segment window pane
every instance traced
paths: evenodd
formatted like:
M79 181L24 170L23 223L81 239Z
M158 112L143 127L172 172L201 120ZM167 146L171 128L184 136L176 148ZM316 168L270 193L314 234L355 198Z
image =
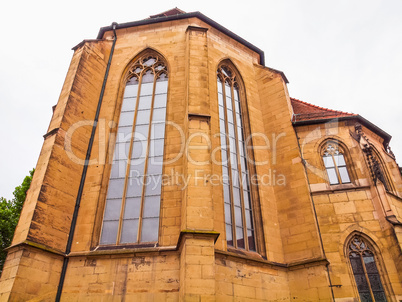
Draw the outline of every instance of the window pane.
M236 206L235 207L235 220L236 226L242 227L243 225L242 219L242 215L241 208Z
M141 96L140 99L138 107L138 110L144 110L151 109L152 100L152 96L150 95L148 96Z
M151 139L155 139L164 138L165 132L165 123L153 123L151 127Z
M230 224L226 224L226 237L227 243L229 246L233 246L233 241L232 230L232 226Z
M239 248L245 248L244 242L244 238L243 229L238 227L236 227L236 232L237 244Z
M231 138L235 138L234 125L230 123L229 122L228 127L228 133ZM230 118L229 121L230 122Z
M111 174L110 178L124 178L125 176L127 164L127 161L125 160L122 160L118 161L113 161L112 166Z
M166 94L167 92L168 86L168 82L166 81L158 81L156 84L155 94Z
M149 124L150 120L150 110L141 110L143 111L139 111L137 117L136 125L147 124ZM132 125L132 122L131 123Z
M133 147L132 154L131 158L133 159L143 157L144 159L146 151L147 143L146 141L134 141Z
M229 203L230 201L230 189L228 184L224 184L223 186L224 190L224 201Z
M146 177L146 186L145 195L147 196L156 195L160 195L161 193L161 182L162 176L160 175L154 175Z
M143 218L155 217L159 217L160 209L160 197L159 195L157 196L147 196L145 197L144 206Z
M221 106L223 106L223 94L219 93L218 94L218 104ZM218 88L220 86L221 88L220 84L218 84Z
M117 132L116 135L116 140L118 143L121 142L130 142L131 138L132 130L132 126L126 126L124 127L119 127Z
M229 224L232 224L231 215L231 209L230 204L226 203L224 203L225 218L225 222Z
M323 156L323 158L324 164L326 168L333 167L334 167L334 163L332 157L333 156Z
M132 126L134 118L134 111L130 111L126 112L123 112L120 114L119 127L126 126Z
M155 108L153 114L153 119L152 117L153 122L164 122L166 118L166 108Z
M342 183L349 183L350 181L350 180L346 167L339 167L338 169L339 171Z
M137 242L138 220L139 221L138 219L132 219L128 220L123 220L122 230L121 237L121 243L133 243Z
M135 132L134 137L136 141L148 140L147 139L148 137L149 125L137 125L135 128Z
M124 177L123 179L110 179L108 188L107 199L121 198L123 193L125 179L124 181Z
M251 212L250 210L246 210L245 212L246 220L246 226L248 229L252 229L253 228L252 221Z
M142 175L144 175L145 161L145 159L143 158L137 158L139 159L134 159L131 161L129 173L129 178L137 178Z
M236 152L235 139L231 137L229 139L229 145L231 152Z
M226 165L228 164L227 151L225 149L221 149L221 155L222 165ZM225 171L226 173L227 176L227 171Z
M250 199L249 192L247 190L243 190L243 195L245 207L245 209L251 209Z
M256 251L255 243L254 238L254 231L252 230L247 230L248 242L249 246L249 250L254 251Z
M238 95L236 91L235 93L235 112L238 113L240 112L240 104L238 99Z
M123 201L119 198L120 199L108 199L106 202L106 206L105 210L104 219L105 221L114 220L119 220L121 207L121 201Z
M129 151L130 143L128 142L125 143L120 143L116 144L115 148L114 159L115 160L127 160Z
M335 162L337 166L345 166L346 164L344 158L345 157L341 154L335 154L334 157Z
M161 156L163 155L164 147L164 139L157 139L155 140L151 140L150 145L150 150L149 155L150 157Z
M384 292L376 292L372 293L374 294L375 301L378 302L385 302L387 301L385 296Z
M142 192L142 189L143 177L139 176L141 177L135 177L128 179L128 181L126 197L137 197L141 196Z
M137 198L126 198L124 215L124 219L137 219L139 218L141 202L141 198L139 197L135 197Z
M153 242L158 240L159 218L144 218L142 222L141 242Z
M166 94L158 95L159 94L155 95L154 104L154 108L157 108L166 107L167 97L167 95Z
M336 173L335 168L327 168L327 172L330 184L337 184L339 183Z
M229 109L227 109L227 118L228 122L232 124L234 123L233 118L233 112Z
M220 80L219 81L219 77L217 83L218 94L222 93L222 84Z
M124 93L124 98L135 97L137 96L138 89L138 85L126 85Z
M153 89L153 82L148 82L150 83L143 83L141 86L141 97L143 96L152 95ZM144 82L144 79L143 80Z
M225 90L227 101L228 103L230 100L230 104L231 102L231 87L227 84L229 83L225 83ZM227 104L227 107L230 109L232 109L231 104L230 105Z
M220 118L224 117L224 108L221 106L219 106L219 117L222 117Z
M118 226L119 222L117 221L104 221L103 223L101 239L100 240L100 244L115 244L116 242Z
M131 98L124 98L123 101L121 110L122 112L129 111L134 111L136 106L136 97L129 97ZM135 92L135 96L136 96L137 92Z
M147 175L155 175L162 174L163 158L164 157L150 157L148 161L148 166Z
M234 203L236 206L240 206L241 205L240 194L240 188L236 187L233 187L233 199Z
M220 125L220 133L223 134L227 133L226 132L225 126L225 122L224 119L220 119L219 121ZM226 141L225 135L222 136L221 134L221 140L221 144L227 144L225 143Z

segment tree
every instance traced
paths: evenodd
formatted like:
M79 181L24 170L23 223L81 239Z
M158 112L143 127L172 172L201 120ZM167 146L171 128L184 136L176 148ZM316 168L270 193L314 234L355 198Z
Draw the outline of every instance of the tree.
M0 196L0 274L1 274L3 267L7 254L6 248L10 246L13 238L14 232L18 222L21 212L26 196L28 190L30 186L34 172L33 168L29 173L29 175L25 177L21 185L16 187L13 193L14 198L12 200L8 200Z

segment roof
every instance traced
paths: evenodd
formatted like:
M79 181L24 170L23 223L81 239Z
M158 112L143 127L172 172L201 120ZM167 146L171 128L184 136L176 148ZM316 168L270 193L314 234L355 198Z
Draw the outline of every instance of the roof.
M194 12L186 13L181 10L177 8L175 8L159 14L153 15L149 18L137 21L130 22L117 24L116 22L116 30L121 29L145 25L178 20L192 18L197 18L206 23L212 27L225 34L236 41L242 44L251 50L259 54L260 58L260 64L265 66L265 56L263 51L257 47L247 41L226 28L199 12ZM113 25L100 28L97 39L102 39L105 33L105 32L113 30Z
M386 132L360 115L326 108L317 106L294 98L290 98L294 113L292 118L292 122L294 126L304 125L315 124L323 123L333 119L337 119L338 121L355 119L354 120L360 123L384 139L384 145L388 144L392 137Z
M185 12L181 10L176 7L175 8L155 15L151 15L150 18L156 18L175 15L181 14L184 14Z
M294 122L313 120L322 119L330 119L342 117L357 116L357 114L349 113L317 106L291 97L291 103L293 108L294 114L292 120Z

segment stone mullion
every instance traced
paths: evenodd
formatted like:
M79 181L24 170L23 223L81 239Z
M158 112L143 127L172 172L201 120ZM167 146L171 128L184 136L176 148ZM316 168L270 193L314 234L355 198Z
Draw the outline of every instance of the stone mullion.
M234 93L233 84L232 82L231 89L231 94L232 108L235 136L236 155L237 159L237 165L239 177L240 195L241 210L242 216L243 232L245 248L247 250L249 250L247 231L247 227L245 213L245 208L243 192L242 173L240 160L239 143L239 137L237 127L236 111L235 106Z
M222 93L224 110L225 124L225 128L226 148L228 164L229 187L230 202L231 212L231 217L232 237L233 245L236 249L237 247L236 227L235 222L235 215L233 195L233 179L231 166L230 149L230 142L229 137L227 112L226 99L226 88L225 82L226 84L226 80L223 76L222 87Z
M140 206L139 220L138 224L137 235L137 242L138 244L141 240L142 225L145 197L146 183L147 172L149 157L149 153L150 139L152 127L153 110L154 105L155 93L157 77L153 69L154 78L153 85L152 98L150 108L150 116L148 134L146 151L145 156L145 160L143 176L142 190Z
M136 104L132 129L131 134L128 156L127 161L126 172L124 186L123 191L122 202L120 212L120 216L118 229L117 236L116 244L120 244L120 239L121 237L123 220L125 205L126 197L128 182L129 173L131 162L131 155L132 153L134 136L136 123L137 120L138 110L140 99L141 89L143 74L145 72L141 72L140 77L138 81L138 86Z

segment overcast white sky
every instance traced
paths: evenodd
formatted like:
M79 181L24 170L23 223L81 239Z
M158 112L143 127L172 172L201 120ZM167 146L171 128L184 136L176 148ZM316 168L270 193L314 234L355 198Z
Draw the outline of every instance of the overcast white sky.
M115 21L119 23L139 20L177 6L187 12L199 11L255 45L265 52L267 66L284 71L290 82L288 86L291 96L323 107L360 114L393 136L390 144L397 157L397 161L402 165L402 135L400 130L402 107L402 1L345 0L339 1L308 0L276 1L269 0L259 1L172 1L168 0L143 2L135 1L31 1L24 0L3 2L0 14L0 23L2 30L0 80L0 196L11 198L13 190L36 164L52 113L51 107L56 104L73 54L71 48L84 39L95 39L100 28Z

